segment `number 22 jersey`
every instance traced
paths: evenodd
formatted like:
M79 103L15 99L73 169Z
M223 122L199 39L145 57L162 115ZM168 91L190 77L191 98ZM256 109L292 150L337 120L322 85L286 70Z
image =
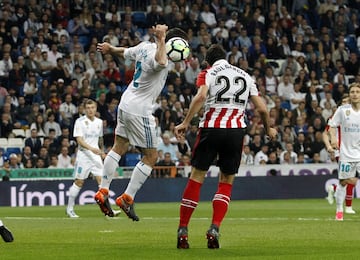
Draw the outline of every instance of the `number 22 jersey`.
M198 76L197 85L199 87L204 84L208 86L208 96L205 105L205 112L199 124L199 128L245 128L246 124L244 119L246 106L250 96L258 96L259 94L255 81L251 77L250 75L241 69L230 64L226 60L222 59L215 62L212 67L202 71Z

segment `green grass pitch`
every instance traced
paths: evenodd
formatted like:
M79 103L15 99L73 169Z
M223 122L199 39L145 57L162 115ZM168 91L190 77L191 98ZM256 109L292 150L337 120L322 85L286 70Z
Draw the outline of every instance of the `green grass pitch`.
M76 206L76 211L80 219L70 219L65 216L65 207L0 208L0 218L13 233L15 239L13 243L0 242L0 259L64 259L132 259L262 259L360 259L360 210L355 199L353 208L358 210L358 215L345 215L343 222L335 222L335 205L329 205L325 199L311 199L307 200L273 200L251 201L232 201L227 215L220 229L220 241L221 247L218 251L206 249L205 233L211 222L211 202L200 202L189 225L190 250L180 250L176 248L176 237L179 203L136 203L136 210L140 218L140 222L133 222L123 214L115 218L102 217L97 205Z

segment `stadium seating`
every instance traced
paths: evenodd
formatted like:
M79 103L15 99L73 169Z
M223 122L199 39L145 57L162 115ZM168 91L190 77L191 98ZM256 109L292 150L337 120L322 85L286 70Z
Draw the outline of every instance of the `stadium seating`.
M10 154L14 153L16 154L20 154L22 153L22 149L19 147L8 147L6 150L5 154L9 159Z
M3 148L5 150L8 146L8 139L6 138L0 138L0 148Z
M125 166L131 167L132 166L136 166L136 165L141 159L141 154L137 153L127 153L125 156Z
M146 13L144 12L134 12L132 17L133 21L134 24L140 27L147 27L146 24Z
M22 129L13 129L12 132L16 138L25 138L26 136L25 131Z
M8 138L8 145L6 146L11 147L17 147L21 149L24 148L25 144L24 143L24 139L22 138Z

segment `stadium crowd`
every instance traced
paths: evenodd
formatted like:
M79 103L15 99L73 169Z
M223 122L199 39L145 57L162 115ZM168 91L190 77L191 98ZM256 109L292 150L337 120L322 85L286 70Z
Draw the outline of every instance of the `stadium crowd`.
M9 153L0 148L0 168L68 168L73 166L77 145L72 136L73 123L83 112L83 99L92 98L98 103L98 116L104 121L104 136L107 149L112 145L116 120L116 108L135 70L135 64L96 51L97 43L107 41L116 46L134 46L142 41L153 40L151 25L162 23L181 28L187 32L192 53L186 61L172 64L166 84L153 111L158 123L158 131L160 140L158 165L189 165L192 148L195 142L201 111L194 119L184 139L179 141L174 137L173 129L183 118L196 91L196 77L203 67L203 61L208 47L213 43L220 43L227 52L227 61L250 73L254 78L270 112L272 126L277 128L279 133L278 140L267 141L259 116L250 102L247 111L248 133L244 144L242 164L267 164L322 163L336 161L326 151L321 135L328 121L351 82L360 82L360 2L353 0L254 1L246 0L152 0L148 1L58 0L2 0L0 10L0 138L15 137L13 129L25 129L29 134L25 138L25 147L19 154ZM128 154L137 153L136 147L132 147ZM123 166L128 165L124 157L119 163ZM170 173L159 173L164 177Z

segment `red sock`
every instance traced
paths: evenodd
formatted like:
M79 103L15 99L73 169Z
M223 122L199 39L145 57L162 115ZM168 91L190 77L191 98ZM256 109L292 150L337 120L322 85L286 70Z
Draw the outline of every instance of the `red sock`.
M354 185L350 184L347 184L346 193L345 201L345 205L348 207L351 207L352 205L353 193Z
M334 192L336 191L337 187L337 185L333 184L333 188Z
M190 178L185 189L183 195L180 207L180 220L179 227L187 227L190 220L191 216L197 205L199 200L200 195L200 191L202 184L191 179Z
M212 224L214 224L218 226L219 227L226 214L230 200L232 188L232 184L224 183L219 183L218 188L218 190L214 196L212 203L213 207L213 211Z

